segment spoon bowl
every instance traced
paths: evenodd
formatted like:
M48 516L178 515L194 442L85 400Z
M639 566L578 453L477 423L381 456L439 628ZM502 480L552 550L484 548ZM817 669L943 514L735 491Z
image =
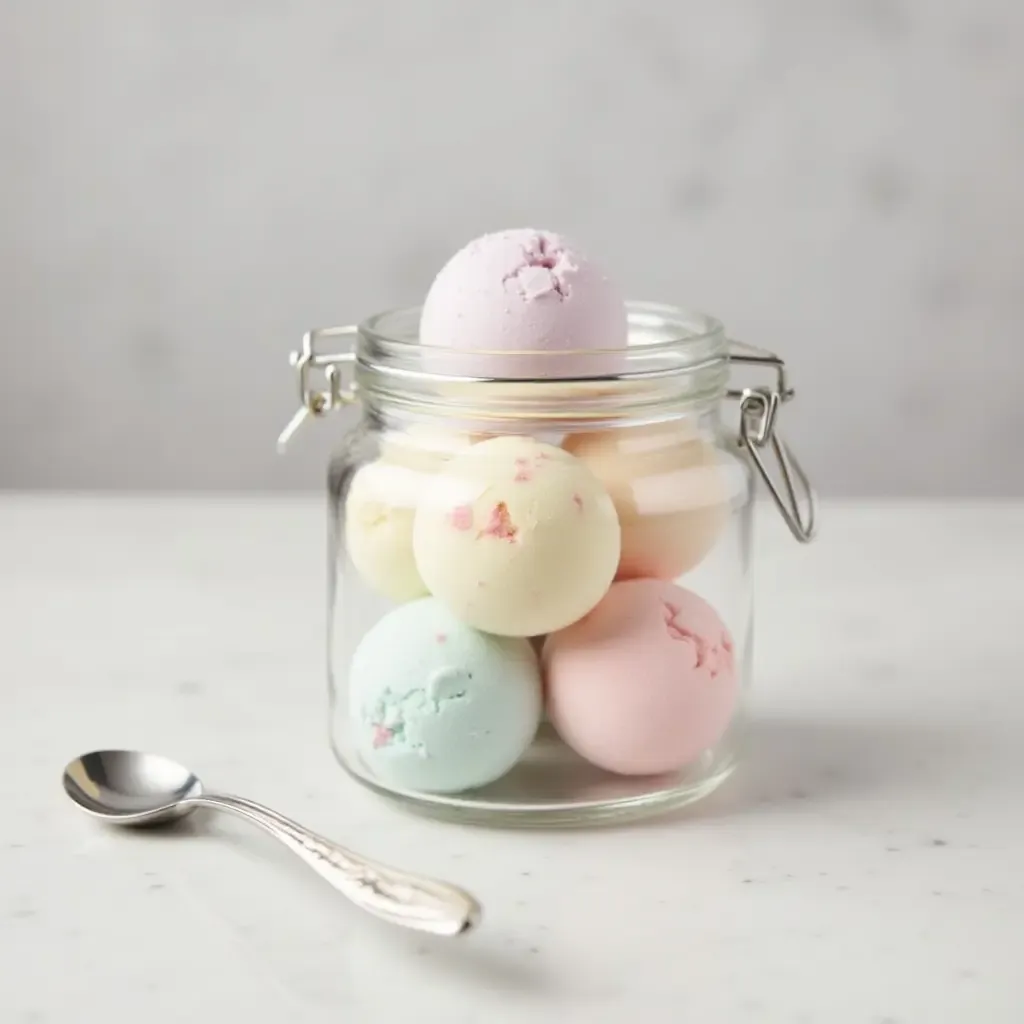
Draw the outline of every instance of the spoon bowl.
M195 800L203 795L202 784L198 777L176 762L160 756L133 751L110 750L89 753L70 762L63 771L63 786L66 794L82 809L93 816L121 825L154 825L179 819L196 808Z

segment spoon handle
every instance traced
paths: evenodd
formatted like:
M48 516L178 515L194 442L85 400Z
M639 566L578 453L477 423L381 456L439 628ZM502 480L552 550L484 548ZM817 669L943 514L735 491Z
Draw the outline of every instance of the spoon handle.
M469 930L480 918L480 906L474 898L462 889L447 883L400 870L366 859L258 803L234 796L218 794L202 794L186 800L191 804L222 810L244 818L266 830L295 853L318 874L359 907L390 923L443 936L454 936Z

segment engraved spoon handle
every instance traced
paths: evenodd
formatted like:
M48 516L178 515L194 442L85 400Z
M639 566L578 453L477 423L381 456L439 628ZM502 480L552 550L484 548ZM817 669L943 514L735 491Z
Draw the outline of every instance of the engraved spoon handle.
M373 862L309 830L264 806L246 799L222 794L202 794L186 799L186 803L226 811L256 824L284 844L317 873L356 905L381 919L402 926L442 936L455 936L468 930L480 920L480 906L472 896L456 886Z

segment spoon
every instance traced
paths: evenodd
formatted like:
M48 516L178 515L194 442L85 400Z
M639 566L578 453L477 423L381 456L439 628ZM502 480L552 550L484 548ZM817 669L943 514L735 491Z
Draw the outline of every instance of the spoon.
M346 849L255 802L234 796L204 792L200 779L181 765L160 756L131 751L110 750L88 753L69 763L62 774L65 793L85 812L104 821L124 826L156 825L181 818L200 806L231 812L261 827L298 855L310 867L357 906L390 923L442 936L458 936L479 922L481 910L475 898L453 885L378 864Z

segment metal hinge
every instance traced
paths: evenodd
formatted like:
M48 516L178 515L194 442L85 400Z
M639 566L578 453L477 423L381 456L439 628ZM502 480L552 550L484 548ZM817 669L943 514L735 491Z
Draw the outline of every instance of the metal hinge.
M803 544L812 540L815 534L816 494L807 474L778 433L776 422L780 407L793 398L795 393L787 380L784 360L773 353L738 342L730 341L729 363L738 366L750 365L774 369L776 376L774 387L766 386L726 390L727 397L740 402L739 441L750 456L793 536ZM770 446L777 460L781 477L782 490L770 474L762 450Z
M301 406L278 436L277 447L282 452L294 434L310 417L319 418L339 407L355 402L355 388L351 378L350 369L356 358L353 344L342 351L324 352L320 350L328 340L335 348L338 338L354 339L359 331L354 325L311 330L303 336L301 349L290 353L289 361L296 373ZM322 374L325 388L313 385L319 383L314 377L314 372Z

